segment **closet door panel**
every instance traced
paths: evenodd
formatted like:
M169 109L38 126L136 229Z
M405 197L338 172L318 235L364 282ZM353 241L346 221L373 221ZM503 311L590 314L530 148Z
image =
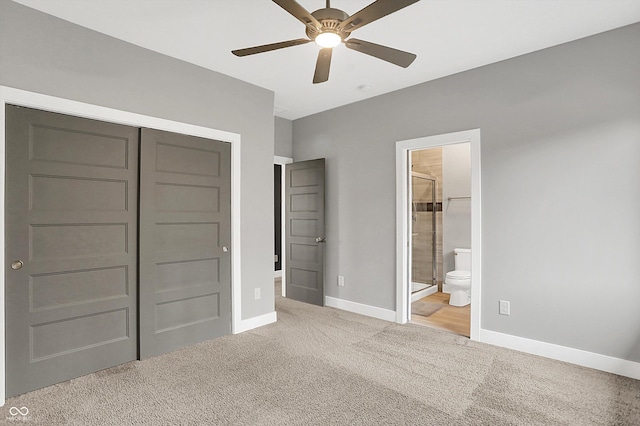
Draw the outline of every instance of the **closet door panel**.
M137 269L138 129L131 127L8 105L6 111L6 253L6 387L8 396L13 396L136 359L137 355L137 305L136 282Z
M218 141L143 128L141 142L140 233L140 357L146 358L231 333L231 260L229 246L231 239L231 156L230 144Z

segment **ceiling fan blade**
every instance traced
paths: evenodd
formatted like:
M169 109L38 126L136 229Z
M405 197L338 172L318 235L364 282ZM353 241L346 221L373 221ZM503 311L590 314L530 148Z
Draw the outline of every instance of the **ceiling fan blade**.
M297 39L275 43L247 48L234 50L231 52L235 55L241 57L261 53L293 46L309 43L312 40L306 39Z
M294 0L272 0L280 6L305 25L312 28L316 29L320 29L322 26L318 20L307 11L307 10Z
M338 27L339 30L350 32L383 17L419 1L420 0L377 0L343 21Z
M405 68L409 66L415 60L417 56L411 53L365 41L351 38L344 42L347 48L366 54Z
M317 61L316 66L313 82L315 84L325 82L328 80L331 60L332 54L332 48L324 48L320 50Z

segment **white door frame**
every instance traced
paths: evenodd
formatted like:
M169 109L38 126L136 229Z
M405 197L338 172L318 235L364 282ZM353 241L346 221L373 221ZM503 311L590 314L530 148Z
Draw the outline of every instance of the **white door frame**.
M293 158L280 156L274 156L274 164L281 165L281 210L281 235L281 270L279 275L276 270L276 276L280 276L282 278L281 285L281 295L286 298L286 267L285 269L286 256L283 255L286 243L285 238L286 234L285 229L285 165L293 163Z
M471 279L471 313L470 336L472 340L479 340L481 305L481 192L480 129L463 131L396 142L396 322L403 324L410 320L409 315L410 310L409 271L410 258L409 254L408 191L410 173L409 160L410 151L437 147L466 142L470 142L471 166L471 235L472 268Z
M3 267L2 271L6 271L5 258L5 208L4 204L5 196L5 105L10 104L114 123L138 127L146 127L227 142L231 144L231 216L231 240L232 314L232 333L236 334L247 328L241 316L241 278L240 195L241 136L235 133L184 123L149 116L36 93L0 85L0 159L0 239L3 243L0 247L0 263ZM0 276L0 406L4 405L6 397L5 380L5 287L4 272Z

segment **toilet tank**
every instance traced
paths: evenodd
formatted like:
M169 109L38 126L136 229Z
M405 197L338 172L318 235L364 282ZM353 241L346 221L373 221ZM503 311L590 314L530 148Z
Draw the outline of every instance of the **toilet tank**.
M471 271L471 250L463 248L454 248L454 260L455 270L464 271Z

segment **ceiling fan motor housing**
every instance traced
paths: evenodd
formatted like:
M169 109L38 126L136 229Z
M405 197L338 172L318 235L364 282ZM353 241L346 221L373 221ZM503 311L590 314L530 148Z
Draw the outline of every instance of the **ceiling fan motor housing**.
M316 36L322 33L331 32L339 35L342 40L345 40L350 34L349 32L338 29L339 24L350 17L347 13L341 10L333 8L324 8L312 12L311 15L317 19L322 25L322 29L316 29L311 26L307 26L306 31L307 36L312 40L315 40Z

